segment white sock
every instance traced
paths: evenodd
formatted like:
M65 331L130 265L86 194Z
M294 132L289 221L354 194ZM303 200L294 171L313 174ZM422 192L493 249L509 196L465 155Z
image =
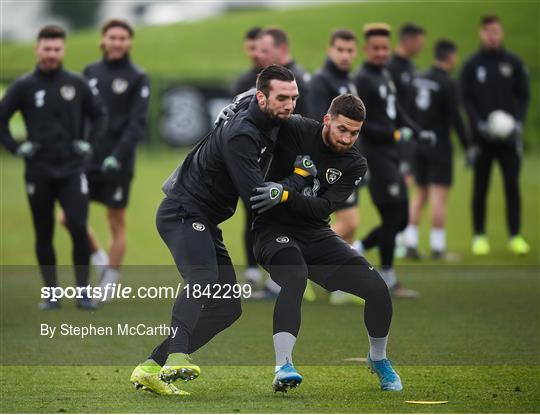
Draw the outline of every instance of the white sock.
M432 228L430 232L430 246L432 251L445 252L446 250L446 233L444 228Z
M383 279L389 288L391 288L397 283L397 279L393 268L388 268L390 269L384 269L380 271L380 274Z
M297 338L290 333L286 332L280 332L273 335L273 340L275 352L276 362L276 371L282 366L287 363L292 363L292 352Z
M106 267L103 274L102 278L100 282L100 286L104 287L108 284L113 284L118 282L119 278L119 270L114 268L108 267Z
M383 360L381 359L386 359L386 350L388 339L388 335L384 337L380 338L375 338L368 335L370 346L369 355L371 360L376 361Z
M259 284L262 280L262 273L260 269L256 267L247 267L244 274L247 282L254 284Z
M404 244L404 232L401 232L397 234L395 238L395 243L396 247L403 246Z
M91 254L91 264L94 265L99 266L103 266L108 265L108 262L109 258L107 254L103 249L99 249L99 250Z
M404 243L406 247L410 247L414 248L418 247L419 239L419 237L418 226L410 224L406 228L404 232Z
M365 251L363 244L361 240L357 240L353 242L352 247L361 255L363 255Z
M279 294L280 290L281 292L281 287L273 280L269 277L266 280L266 281L265 285L268 290L275 294Z

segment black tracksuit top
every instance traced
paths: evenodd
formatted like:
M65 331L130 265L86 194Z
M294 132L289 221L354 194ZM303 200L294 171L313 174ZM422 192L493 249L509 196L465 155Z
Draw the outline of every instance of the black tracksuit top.
M45 72L37 67L34 71L19 78L10 86L0 104L0 140L12 154L16 152L18 144L13 138L9 130L8 123L12 115L18 110L22 112L27 132L27 140L38 144L39 148L35 156L26 161L26 173L56 178L61 178L82 171L86 168L85 161L74 153L73 141L85 139L85 120L87 116L91 121L91 127L87 137L92 145L100 141L105 131L107 121L106 110L98 98L94 95L83 77L62 68L54 71Z
M114 156L121 162L121 170L118 174L129 176L133 174L136 144L144 137L146 130L149 95L149 81L147 75L138 67L131 62L130 58L126 55L123 59L111 61L104 59L89 65L84 69L83 74L88 80L88 84L93 90L98 92L108 111L109 121L106 133L96 144L90 168L92 170L99 170L102 162L107 156Z

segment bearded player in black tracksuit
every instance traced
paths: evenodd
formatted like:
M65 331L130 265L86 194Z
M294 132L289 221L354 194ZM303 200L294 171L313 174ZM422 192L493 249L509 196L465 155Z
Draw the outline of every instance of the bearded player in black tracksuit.
M144 136L146 129L149 95L149 81L147 75L130 60L129 54L134 34L132 27L126 21L114 19L105 23L102 29L102 37L101 46L104 54L103 59L86 67L83 73L92 89L98 92L108 110L109 116L109 126L102 140L97 143L88 171L90 198L107 206L107 218L111 232L110 249L106 266L101 275L100 285L104 287L108 284L116 283L126 248L126 208L128 204L130 187L134 174L136 145ZM94 252L98 251L99 244L90 229L89 234L93 243Z
M214 288L214 284L234 286L236 280L233 265L224 245L219 224L234 215L239 195L247 206L253 188L263 186L263 177L273 156L273 149L281 123L289 118L293 111L298 89L292 72L281 66L269 66L259 73L256 96L251 100L248 108L240 112L227 122L221 123L200 143L193 149L181 165L166 182L164 188L166 195L157 212L157 228L162 238L172 253L174 260L186 283L192 286L197 284L201 291ZM177 394L182 393L170 383L180 377L186 380L194 379L200 372L199 367L191 363L188 354L198 349L239 318L241 311L240 298L222 299L192 295L185 289L173 306L171 326L178 330L175 334L158 345L149 358L133 371L131 382L162 394ZM303 189L311 166L299 159L300 163L288 179L281 185L268 189L272 199L279 203L287 203L289 189Z
M415 298L419 293L403 288L397 281L393 267L395 240L396 235L406 227L408 220L408 197L403 175L400 169L400 157L398 140L412 140L414 123L410 121L397 103L395 86L385 66L390 50L390 28L383 24L366 25L364 32L366 41L364 48L367 58L361 69L354 78L359 95L370 112L362 131L362 148L369 164L370 174L369 188L373 201L379 212L382 221L381 225L372 230L359 244L360 252L378 246L381 260L381 274L395 297ZM418 139L428 138L418 131Z
M254 248L258 262L266 268L281 288L275 304L273 338L276 357L276 373L273 386L276 391L285 391L290 387L296 387L302 380L292 363L292 352L300 326L300 311L303 294L308 277L329 291L340 290L365 299L365 323L369 334L370 348L368 364L373 371L378 373L382 390L402 390L401 380L386 358L386 346L392 313L391 299L386 284L374 268L329 227L329 216L349 195L366 173L367 165L355 144L365 117L365 107L359 98L350 94L344 94L335 98L323 120L325 124L293 115L281 129L275 151L275 156L264 187L256 189L256 193L251 199L254 211L258 212L254 220ZM298 151L307 153L315 163L318 172L312 183L300 192L290 190L287 204L278 205L269 198L267 190L288 175Z
M493 161L499 161L503 177L507 212L506 218L510 238L508 244L509 250L515 254L527 254L531 248L520 234L521 218L521 199L519 187L519 176L522 153L522 141L521 136L529 102L529 84L527 72L520 58L505 49L502 44L503 36L502 24L497 16L489 15L482 18L480 32L482 43L481 49L467 60L462 68L461 83L465 108L470 120L474 140L481 149L474 166L473 204L472 202L474 235L472 250L474 255L487 255L490 251L490 245L485 233L486 199ZM497 110L502 110L515 120L515 129L506 137L496 138L488 127L489 114Z
M87 235L88 185L84 172L86 162L92 151L90 143L85 140L85 117L90 118L93 124L88 136L91 143L100 140L106 127L106 110L93 94L83 78L63 69L65 31L57 26L46 26L39 32L36 49L38 63L35 71L16 80L8 89L0 104L0 140L11 152L25 159L25 182L36 235L36 253L45 287L55 287L57 283L56 256L53 245L54 215L55 200L59 200L68 220L68 227L73 243L73 262L75 266L76 282L79 287L87 286L90 247ZM13 138L8 127L9 120L16 111L21 111L26 125L27 139L19 145ZM95 308L91 300L85 295L77 300L77 306L86 309ZM60 303L47 298L39 305L41 309L59 308Z
M451 77L450 72L457 63L457 47L449 40L438 40L434 47L435 63L431 69L415 78L413 82L416 92L415 104L416 108L415 120L422 129L432 131L436 140L435 145L423 143L418 145L413 163L413 168L417 190L410 206L409 224L403 235L408 257L420 258L418 247L418 228L422 210L429 200L431 207L430 249L433 259L444 259L446 248L446 234L445 229L448 194L452 184L453 168L453 147L450 135L452 128L456 131L462 146L469 156L473 156L475 150L471 145L469 136L460 113L460 95L457 82Z

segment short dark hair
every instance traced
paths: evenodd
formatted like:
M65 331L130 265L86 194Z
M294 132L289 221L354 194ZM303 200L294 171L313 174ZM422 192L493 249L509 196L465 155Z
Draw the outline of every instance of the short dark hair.
M124 29L128 32L130 37L133 37L135 33L133 28L126 20L113 18L105 22L102 27L101 30L102 35L104 35L108 30L112 28L119 27Z
M329 108L328 112L331 116L335 116L342 115L350 119L358 121L364 121L366 117L366 111L365 106L362 100L358 97L349 93L337 96L333 99Z
M357 41L356 35L351 31L349 29L345 29L341 28L336 30L332 32L329 43L331 47L334 44L337 39L341 39L347 41Z
M269 96L270 88L270 82L273 80L278 80L282 81L291 82L295 81L295 77L292 71L285 67L278 65L269 65L261 71L257 77L256 85L256 89L262 91L267 98Z
M414 37L420 35L424 35L426 32L424 28L414 23L406 23L401 26L399 34L399 38L402 39L408 37Z
M480 25L483 26L490 25L488 24L495 23L499 23L500 25L501 21L500 18L495 14L485 14L487 15L482 16L480 20Z
M44 39L53 39L57 38L64 39L66 38L66 34L65 30L61 27L57 25L47 25L42 28L38 33L37 40Z
M244 38L246 40L252 40L256 39L261 32L262 30L262 28L258 26L256 26L251 28L245 33Z
M258 37L262 37L266 35L268 35L272 37L274 41L274 46L279 46L283 44L288 45L288 38L286 33L283 29L276 27L271 27L261 31L258 36Z
M363 29L364 37L366 40L373 36L383 36L390 37L391 33L391 28L388 24L384 23L371 23L364 25Z
M446 39L440 39L435 43L434 50L434 55L436 60L442 61L446 60L451 53L455 53L457 50L456 44L451 41Z

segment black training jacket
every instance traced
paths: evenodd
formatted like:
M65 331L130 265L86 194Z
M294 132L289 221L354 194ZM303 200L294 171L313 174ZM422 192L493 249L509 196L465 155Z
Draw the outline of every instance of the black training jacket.
M363 125L361 135L362 147L369 162L371 154L398 160L399 156L397 142L395 136L395 130L405 126L417 131L417 127L406 115L397 102L395 86L387 69L365 62L354 78L359 97L363 100L366 108L366 119Z
M478 123L487 121L488 115L493 111L498 109L503 110L513 115L515 119L522 123L525 121L529 99L529 83L526 69L519 57L503 48L495 51L481 49L467 59L463 66L460 78L461 87L465 109L470 119L472 131L478 136Z
M349 76L349 71L343 71L336 66L334 62L327 58L324 64L313 76L309 85L309 102L311 109L311 118L318 121L322 121L323 117L327 112L330 105L333 99L341 94L350 93L358 96L356 88Z
M220 223L234 215L239 195L248 208L250 207L249 199L254 188L262 186L273 156L273 150L281 123L271 120L261 111L255 98L250 98L247 108L240 109L228 122L222 122L207 135L187 156L182 165L178 167L164 184L163 189L167 196L180 202L189 211L201 212L213 223ZM303 188L306 179L299 175L293 174L294 160L289 167L292 188Z
M289 190L289 198L286 203L281 204L260 215L256 216L254 220L254 228L271 225L277 223L297 228L319 228L328 226L330 214L343 202L348 198L365 174L367 169L367 162L355 145L345 153L334 153L324 142L322 136L323 123L296 115L290 118L280 129L273 160L267 179L278 183L290 174L290 168L298 154L310 155L316 166L318 171L317 177L309 181L301 191Z
M451 147L450 134L451 128L454 128L463 147L468 147L470 141L462 118L460 112L460 96L458 84L450 75L447 71L436 67L433 67L426 72L417 76L413 81L416 93L415 99L416 109L416 115L415 120L423 130L430 130L435 132L437 136L436 147Z
M13 139L8 126L9 120L17 110L22 112L27 132L26 140L39 144L38 152L30 159L26 160L26 173L58 178L64 177L74 173L81 172L85 169L85 161L74 153L73 141L85 139L85 117L90 118L92 124L87 139L93 144L101 140L106 128L107 118L105 109L98 97L94 96L84 78L61 68L55 71L45 72L37 67L34 71L19 78L9 87L0 104L0 140L7 149L15 154L19 144Z
M413 82L416 76L416 70L411 60L394 53L391 57L386 65L386 67L391 76L396 88L397 99L400 105L409 115L414 116L414 109L415 111L414 102L415 92Z
M83 72L84 76L88 79L88 83L94 92L98 92L108 110L109 118L108 128L105 135L97 142L91 163L90 170L99 170L102 162L108 156L114 156L121 162L121 170L117 174L128 176L133 175L136 144L145 136L147 123L149 92L149 81L147 75L138 67L131 62L130 58L126 55L123 59L111 61L105 59L88 65Z

